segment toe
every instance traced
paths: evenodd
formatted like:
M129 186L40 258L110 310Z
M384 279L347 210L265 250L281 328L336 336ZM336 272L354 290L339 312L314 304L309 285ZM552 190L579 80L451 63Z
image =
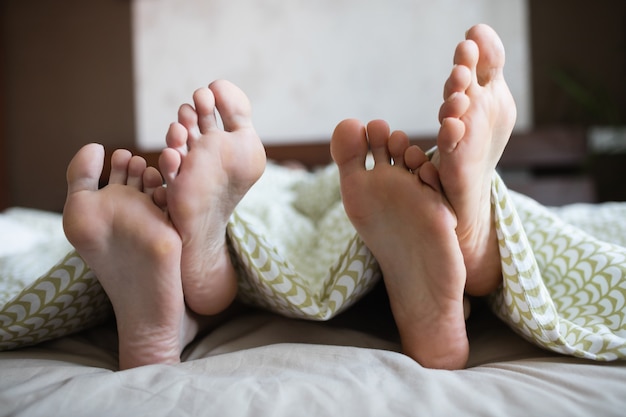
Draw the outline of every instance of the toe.
M198 123L198 116L195 109L191 105L187 104L183 104L179 109L178 114L178 123L186 129L187 133L188 139L198 139L201 135Z
M403 169L408 169L404 159L405 152L409 146L409 140L407 135L402 131L395 131L390 135L388 143L388 147L391 157L393 160L394 165L399 167Z
M143 176L147 166L145 159L139 156L133 156L130 160L128 164L128 172L127 176L126 185L127 185L138 190L143 190Z
M424 163L428 161L428 158L424 152L420 147L414 145L407 148L404 154L404 158L405 162L407 168L414 171L421 167Z
M88 144L79 150L70 163L67 170L68 194L80 191L87 190L94 191L98 190L99 181L104 165L105 152L103 146L98 144Z
M439 114L438 116L440 123L446 118L452 117L459 118L466 113L469 108L471 103L469 97L464 93L456 92L451 95L444 102L440 108Z
M342 121L338 124L333 133L331 140L331 154L333 159L339 168L340 174L343 177L350 175L355 172L365 170L365 165L368 149L365 127L357 120L350 119Z
M367 135L369 146L374 158L375 165L384 164L390 165L391 156L388 147L388 143L390 132L389 126L385 121L379 120L374 120L367 124Z
M200 133L204 134L218 127L215 111L215 98L212 91L207 86L194 91L193 97L197 118L197 122Z
M251 114L251 105L249 99L242 90L230 82L225 80L218 80L210 84L209 88L212 92L215 98L215 105L218 110L226 131L231 132L252 127Z
M472 71L475 69L478 62L479 56L479 50L477 44L472 40L466 40L458 44L455 50L454 57L453 61L456 66L463 66L468 68Z
M167 185L171 186L177 175L182 161L180 153L175 150L170 148L167 148L162 151L158 161L160 170Z
M454 93L465 92L470 85L472 80L472 73L469 67L462 65L454 65L454 66L449 76L444 85L443 97L445 101L449 100Z
M478 61L476 65L476 71L479 84L483 86L492 80L503 77L502 71L505 63L505 52L503 43L495 31L487 25L483 24L479 24L471 28L466 35L467 39L473 41L476 45L479 52L478 57Z
M168 129L166 136L166 144L169 148L176 149L184 155L187 151L187 147L188 131L182 124L178 123L171 123Z
M167 192L165 187L158 187L153 190L152 196L153 200L153 201L158 207L164 211L168 210L167 209Z
M111 170L109 178L109 184L120 184L125 185L127 181L128 175L128 168L132 155L128 150L122 149L116 149L111 158Z
M161 188L163 184L163 179L161 175L157 169L153 167L147 167L144 171L142 178L143 186L143 191L148 195L153 197L155 190Z
M460 119L451 117L443 119L438 135L437 145L441 153L450 153L455 149L465 133L465 124Z
M439 178L438 172L435 166L430 162L426 162L421 165L417 173L417 174L422 182L430 187L434 190L441 193L442 189Z

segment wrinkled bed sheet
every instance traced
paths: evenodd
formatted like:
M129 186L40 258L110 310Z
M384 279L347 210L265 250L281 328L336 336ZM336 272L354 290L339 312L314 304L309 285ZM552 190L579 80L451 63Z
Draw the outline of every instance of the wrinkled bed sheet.
M327 322L316 322L294 319L247 307L199 338L185 350L182 363L175 366L149 366L117 373L117 336L112 319L99 326L30 347L0 352L0 416L203 416L278 416L457 415L508 416L551 415L576 416L623 416L626 409L626 361L598 362L552 353L528 342L498 319L486 305L478 303L468 321L471 350L468 369L458 371L427 370L399 352L397 336L381 284L374 291L345 312ZM28 216L30 227L14 230L22 224L0 224L5 235L0 235L0 252L14 259L46 243L46 249L37 263L19 262L20 271L3 268L3 275L15 278L4 283L7 297L26 284L17 278L37 276L68 251L57 215L34 216L42 223L33 225L33 213L14 211L12 217ZM50 245L50 238L60 244ZM10 234L11 240L1 238Z
M149 366L117 373L116 332L112 323L33 347L0 353L0 415L15 416L136 416L140 415L161 416L323 416L451 415L512 416L546 415L589 416L622 416L626 407L626 362L603 363L562 356L539 349L513 333L486 308L479 307L467 323L472 348L468 369L457 371L428 370L399 353L391 316L380 305L378 290L351 310L326 323L295 320L256 310L244 310L195 342L184 352L184 362L175 366Z

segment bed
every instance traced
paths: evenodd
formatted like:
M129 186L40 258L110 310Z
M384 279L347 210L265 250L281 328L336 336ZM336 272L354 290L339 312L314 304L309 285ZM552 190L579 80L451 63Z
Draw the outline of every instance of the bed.
M66 307L79 305L91 321L85 326L80 319L47 332L45 341L20 344L0 351L0 414L14 416L85 415L148 415L152 416L221 415L253 416L266 415L340 416L435 415L512 415L622 416L626 407L626 362L612 359L592 360L576 354L564 354L530 341L519 328L504 320L489 300L475 299L467 323L471 349L467 368L459 371L427 370L399 352L399 342L382 284L372 279L372 285L333 317L303 317L252 302L243 303L210 331L200 336L183 353L181 365L155 365L117 372L117 335L106 299L91 293L85 301L61 299ZM515 135L501 163L501 176L506 183L550 205L568 205L550 210L557 216L577 220L583 229L586 221L609 223L626 212L620 204L568 204L577 202L594 203L594 184L582 169L588 154L581 132L547 131ZM10 295L47 270L72 249L63 237L59 214L13 207L1 214L0 271L8 280L3 281L4 303ZM275 161L296 160L309 167L323 166L329 162L327 145L268 147L268 156ZM38 300L22 297L19 307L28 312ZM0 318L6 340L6 324L12 319L5 309ZM267 176L276 181L283 167L271 167ZM32 335L37 324L32 322L22 330L24 337ZM314 189L307 172L303 195ZM46 300L46 286L39 286L40 299ZM623 317L625 308L622 302L614 306ZM324 168L313 173L318 178L325 175ZM433 140L418 140L426 148ZM56 274L56 282L62 282L64 274ZM619 235L623 229L608 228ZM148 154L148 161L154 161L155 154Z

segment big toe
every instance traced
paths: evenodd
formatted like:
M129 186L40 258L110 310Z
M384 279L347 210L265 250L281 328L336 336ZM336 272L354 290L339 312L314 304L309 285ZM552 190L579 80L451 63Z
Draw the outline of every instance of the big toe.
M88 144L81 148L69 163L66 175L68 186L68 194L85 190L94 191L98 190L100 177L104 166L104 162L105 152L103 146L98 144Z
M245 93L238 87L229 81L223 80L218 80L213 82L209 85L209 89L212 91L215 98L215 105L218 110L226 131L234 131L252 127L251 112L251 105L249 100Z
M362 123L354 119L348 119L339 123L335 129L332 136L330 149L332 157L339 169L341 176L349 175L351 172L364 170L365 163L369 147L368 144L365 127Z
M503 43L495 31L490 26L483 24L479 24L469 29L466 35L466 39L473 41L478 48L478 62L476 66L476 71L479 84L484 85L494 79L501 77L505 61L505 51Z

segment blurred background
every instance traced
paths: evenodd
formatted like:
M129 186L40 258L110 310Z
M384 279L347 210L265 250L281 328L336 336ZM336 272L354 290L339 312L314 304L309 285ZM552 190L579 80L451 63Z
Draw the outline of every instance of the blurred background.
M369 2L350 0L275 0L230 2L226 0L3 0L0 4L0 207L19 206L61 211L65 195L65 167L78 148L88 142L100 142L110 149L121 147L143 150L160 149L168 124L175 120L177 107L189 100L194 89L216 78L228 78L243 88L253 103L255 124L266 145L327 142L336 123L346 117L389 119L393 128L405 129L412 137L434 137L442 84L449 73L454 47L468 27L477 22L490 23L500 34L507 50L506 74L519 108L517 131L527 134L554 128L590 132L593 126L626 126L626 3L622 0L496 0L466 1L384 0ZM587 140L599 153L588 165L589 174L597 179L598 201L626 199L626 147L618 134Z

